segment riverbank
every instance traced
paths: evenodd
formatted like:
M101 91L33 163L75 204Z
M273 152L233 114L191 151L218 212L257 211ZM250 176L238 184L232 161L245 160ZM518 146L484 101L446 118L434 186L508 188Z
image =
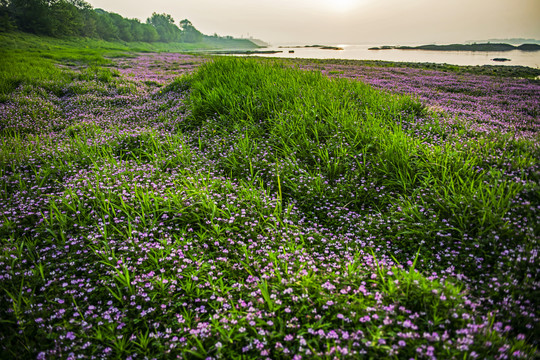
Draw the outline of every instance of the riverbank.
M528 44L514 45L502 43L482 43L476 44L460 44L438 45L403 46L388 46L372 47L368 50L418 50L441 51L470 51L493 52L512 51L516 50L525 51L540 51L540 44Z
M257 55L266 57L318 59L360 60L414 63L425 63L442 64L462 66L471 66L494 65L499 64L492 59L503 58L511 60L503 63L505 66L525 66L533 68L540 68L540 52L534 51L524 51L518 50L494 52L490 51L485 52L479 51L431 51L415 49L404 50L394 49L379 51L368 50L373 45L358 45L336 44L335 47L342 49L336 51L323 49L315 47L289 47L289 51L285 51L288 46L277 46L265 49L285 52L281 53L265 55Z

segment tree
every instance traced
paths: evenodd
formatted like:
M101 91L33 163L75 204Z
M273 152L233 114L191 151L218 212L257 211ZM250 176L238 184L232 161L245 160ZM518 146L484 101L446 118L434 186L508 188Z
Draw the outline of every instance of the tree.
M0 32L5 31L10 31L15 29L16 27L14 23L10 13L9 4L8 0L0 0Z
M111 41L115 40L152 42L156 41L167 42L201 42L205 36L197 30L189 20L185 19L179 22L180 28L176 25L171 15L154 13L144 24L137 19L128 19L116 13L110 13L101 9L94 9L90 4L83 0L0 0L0 31L9 31L17 28L22 31L59 37L64 36L78 36L95 37Z
M130 29L133 41L144 41L143 38L143 29L142 25L138 19L129 19Z
M151 17L147 19L147 23L152 25L158 33L159 37L159 41L166 42L170 42L181 41L181 32L179 28L174 24L174 20L171 15L165 14L158 14L154 12Z
M92 16L93 10L89 4L82 0L2 0L0 7L8 9L8 14L18 29L23 31L54 36L95 36L95 18ZM0 17L2 17L2 12L0 12Z
M79 29L79 33L81 36L92 37L97 37L96 22L97 24L97 15L94 10L92 6L88 3L82 0L69 0L69 2L75 6L78 10L81 17L82 23Z
M11 3L9 7L13 16L17 28L23 31L38 34L52 35L52 25L48 0L11 0Z
M132 41L133 37L131 33L131 25L128 19L123 18L121 15L114 13L109 13L109 17L112 21L114 25L118 30L117 35L118 33L118 38L124 41Z
M185 42L192 43L201 42L203 38L203 34L195 28L192 24L188 19L183 19L185 20L180 21L180 28L182 31L182 41Z
M95 12L97 14L96 23L96 29L97 35L101 38L105 40L116 40L119 38L118 33L118 29L115 25L113 21L109 16L109 13L101 9L96 9Z
M148 24L141 24L143 27L143 36L142 41L149 42L154 42L159 40L159 35L156 30L152 25Z
M83 26L83 22L81 14L78 8L68 1L60 0L51 4L49 8L50 20L51 25L50 30L50 35L59 37L60 36L71 36L80 35L80 32Z

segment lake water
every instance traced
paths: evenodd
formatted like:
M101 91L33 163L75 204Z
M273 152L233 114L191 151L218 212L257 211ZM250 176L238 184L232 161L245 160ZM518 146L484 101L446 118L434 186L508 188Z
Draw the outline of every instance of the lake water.
M502 52L478 52L456 51L437 51L415 50L368 50L368 48L378 45L335 45L344 49L342 50L325 50L317 48L286 48L270 47L261 50L270 50L283 51L282 53L270 54L257 54L253 56L292 58L342 59L371 60L379 60L401 62L417 62L444 63L458 65L515 65L528 66L534 68L540 68L540 51L530 52L517 50ZM512 61L500 62L492 61L493 58L506 58ZM294 53L289 53L289 50L294 50Z

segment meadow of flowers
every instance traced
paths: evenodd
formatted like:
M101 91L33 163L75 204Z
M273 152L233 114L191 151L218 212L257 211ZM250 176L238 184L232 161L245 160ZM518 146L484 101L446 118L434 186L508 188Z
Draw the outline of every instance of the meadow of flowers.
M433 110L445 113L445 123L456 122L475 133L486 135L493 133L505 134L510 137L538 139L540 108L540 85L538 81L505 77L499 77L417 68L356 65L345 65L337 63L324 66L310 64L302 67L308 69L317 69L330 76L360 80L377 88L403 94L413 95Z
M51 92L51 86L21 84L0 107L0 357L32 359L361 359L531 359L538 356L539 312L540 169L539 126L539 81L399 68L329 65L298 69L286 62L264 59L206 58L177 54L146 54L136 57L115 59L114 66L83 68L73 82Z

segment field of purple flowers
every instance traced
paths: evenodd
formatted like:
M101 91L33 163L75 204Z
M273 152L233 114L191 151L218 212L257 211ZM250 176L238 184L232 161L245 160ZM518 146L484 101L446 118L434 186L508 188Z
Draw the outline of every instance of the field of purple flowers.
M485 359L536 358L539 335L540 146L540 85L538 81L405 68L314 64L297 70L278 60L214 59L176 54L146 54L131 58L117 58L113 67L81 69L79 78L54 93L36 85L20 85L0 108L0 358L43 359L151 359L155 358L250 359Z
M540 110L540 82L526 79L517 79L509 77L500 77L416 68L334 64L316 65L301 66L307 69L317 69L330 76L359 80L367 83L378 89L415 96L433 111L444 113L445 124L457 124L474 134L489 135L494 133L498 135L504 134L511 138L520 138L525 137L538 140Z

